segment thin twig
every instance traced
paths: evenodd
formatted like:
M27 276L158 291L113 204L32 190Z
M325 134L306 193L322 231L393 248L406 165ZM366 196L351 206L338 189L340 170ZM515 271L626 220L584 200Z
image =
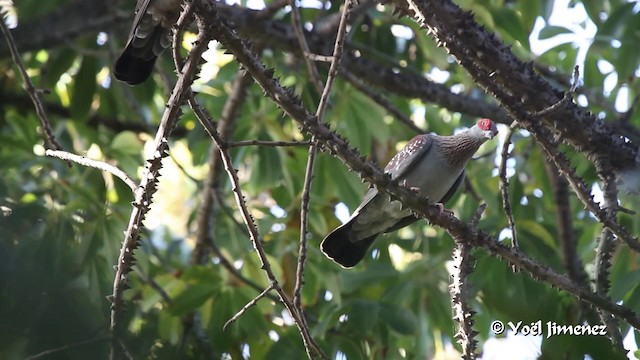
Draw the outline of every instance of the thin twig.
M299 313L302 320L306 322L302 309L301 298L301 293L304 282L304 272L307 250L307 236L308 218L310 195L314 170L315 159L317 151L317 143L314 137L309 148L301 204L301 211L300 242L293 301L294 306ZM322 95L316 111L316 117L319 122L323 122L325 109L328 104L332 86L340 67L340 62L344 48L345 40L347 33L347 27L352 6L351 0L346 0L344 4L334 47L332 61L324 88L321 92Z
M314 166L317 150L315 138L312 138L312 143L309 149L301 203L301 213L300 242L293 301L295 307L304 321L304 316L302 312L301 297L301 292L304 282L304 268L306 259L307 243L308 210L309 206L311 185L313 177ZM330 69L324 89L321 89L321 98L317 108L316 115L318 121L323 121L324 112L328 103L331 90L334 80L339 68L339 64L344 45L344 42L349 15L350 6L350 0L347 0L344 5L333 54Z
M333 61L333 57L332 56L328 56L315 54L309 53L305 53L304 56L309 59L314 61L321 62L325 62L329 63Z
M99 341L107 340L111 337L107 335L102 335L104 336L99 336L95 337L85 340L74 343L43 351L37 354L32 355L26 358L26 360L35 360L47 356L57 353L76 348Z
M138 186L124 171L115 166L105 162L98 160L86 158L86 157L60 150L54 150L48 149L44 152L46 156L55 157L60 159L77 163L84 166L91 167L107 172L119 178L134 192L135 192Z
M234 141L226 143L227 148L249 146L257 146L280 147L310 146L311 141L289 141L291 142L283 141L274 141L252 140L241 140L239 141Z
M339 26L333 51L333 57L327 77L327 81L323 90L322 94L316 113L316 117L320 123L322 122L324 117L324 113L328 104L331 89L334 81L338 73L344 48L345 40L347 33L347 26L351 9L353 5L352 0L346 0L343 6L344 6Z
M579 82L579 67L577 64L574 68L572 80L573 80L569 90L566 92L561 100L550 106L534 113L532 116L541 117L550 113L556 111L561 108L561 107L570 103L573 101L573 96L578 86Z
M506 175L507 161L511 155L509 151L514 130L517 126L517 121L514 121L508 130L505 138L501 154L501 160L499 168L499 172L500 188L502 196L503 208L504 212L507 217L512 233L512 246L518 248L519 246L516 226L509 195L509 182Z
M240 310L223 325L223 332L231 324L234 322L253 306L257 304L258 301L267 295L270 291L274 289L275 284L271 283L270 286L265 289L258 295L250 301Z
M300 228L300 234L298 258L296 272L296 279L294 289L293 302L294 306L304 321L304 316L302 308L301 293L304 282L304 274L307 251L307 235L310 194L314 170L315 159L317 151L317 147L315 143L309 147L302 194L300 216L301 221Z
M223 140L213 124L210 117L207 113L196 101L192 93L188 101L191 108L196 116L212 138L216 143L226 171L227 172L236 201L250 238L252 244L258 255L261 262L261 266L270 282L279 295L280 300L290 313L302 336L305 348L308 354L315 352L326 358L321 349L313 339L306 324L280 285L273 271L264 248L256 225L245 202L243 193L240 187L240 181L230 155Z
M555 201L557 225L557 232L561 245L564 266L569 277L578 284L587 287L587 275L584 269L584 266L577 252L577 244L576 235L573 226L573 214L569 196L569 183L559 172L553 161L545 153L545 162L546 172L550 182ZM583 306L583 310L589 310Z
M215 30L216 38L227 50L231 52L264 90L267 95L275 102L305 130L322 142L326 150L341 159L363 179L375 185L379 190L395 196L418 216L427 218L430 222L447 230L450 235L462 237L472 242L474 246L483 248L491 254L518 266L540 282L558 287L596 306L602 307L623 319L636 328L640 328L640 316L627 307L613 303L610 299L603 297L575 284L572 280L538 263L516 249L504 246L487 233L474 230L450 214L447 214L409 190L395 183L377 166L370 161L365 161L360 153L350 146L346 140L339 136L305 109L292 92L281 85L264 66L260 60L240 38L230 29L217 9L205 0L196 0L199 12L206 15L207 26Z
M266 7L258 12L257 17L261 19L271 18L279 11L284 8L289 4L289 0L276 0L266 5Z
M487 205L486 203L482 203L478 208L475 213L471 221L470 220L470 225L473 227L477 227L477 226L482 215L487 207Z
M35 88L27 72L11 33L3 19L0 19L0 28L6 40L14 62L16 64L23 79L25 89L29 95L35 107L35 109L46 137L46 139L52 148L56 150L62 150L62 148L55 138L44 104L40 96L42 91Z
M383 96L379 93L375 91L368 85L351 73L343 70L341 73L344 78L353 86L374 101L404 125L416 132L422 134L427 132L420 128L407 116L399 110L399 109Z
M235 226L242 232L246 229L233 216L233 212L224 201L224 197L220 194L222 181L220 181L222 170L220 154L216 144L212 142L209 153L209 173L205 182L203 201L198 213L197 224L196 243L192 256L192 262L199 264L206 264L210 259L210 249L218 259L221 266L237 279L258 291L262 291L263 287L245 276L233 266L232 262L228 259L217 245L213 231L215 227L214 221L216 210L215 203L229 217ZM235 123L240 115L241 107L245 100L248 87L253 83L252 78L244 70L238 70L234 84L222 110L222 116L217 126L217 131L225 137L230 136L235 127ZM278 301L278 297L268 294L269 298L274 301Z
M207 264L210 259L210 250L217 252L214 230L216 226L214 222L216 218L217 209L215 205L215 199L222 183L221 179L224 172L216 143L212 142L209 149L209 171L204 183L203 200L199 208L196 221L197 225L195 245L191 257L191 261L196 264ZM238 70L231 90L226 100L222 111L221 118L217 125L217 131L225 138L229 137L233 132L236 123L241 112L241 108L245 101L247 89L251 82L251 78L243 70ZM231 262L224 258L221 262L224 267ZM239 229L244 232L244 228L233 219L234 223L240 225ZM221 198L219 202L222 206L225 202ZM236 270L232 265L230 269ZM222 254L217 254L222 258ZM263 287L259 287L260 292Z
M195 77L202 55L207 49L208 40L211 36L211 32L204 27L198 34L198 40L190 52L184 66L168 101L155 137L154 151L147 161L146 167L140 183L134 194L133 208L117 262L112 295L108 298L112 301L110 330L112 335L110 359L119 360L125 355L126 351L122 346L122 335L124 328L122 316L124 311L124 293L130 286L128 282L128 276L135 261L134 253L139 244L140 233L143 227L142 222L152 203L152 197L157 189L158 174L162 166L162 159L167 156L168 146L168 139L181 113L180 107L185 99L189 87ZM177 26L183 26L190 15L191 4L190 2L180 16ZM174 47L180 43L174 38Z
M142 282L146 283L159 294L165 303L171 305L172 303L172 299L164 289L156 282L154 278L147 274L138 267L136 271Z
M569 182L573 190L584 205L596 218L627 244L630 248L636 252L640 252L640 243L637 237L630 233L616 221L609 219L604 210L595 202L586 185L582 179L577 174L564 154L558 150L551 134L546 130L539 128L537 132L533 132L535 138L541 144L543 149L558 169Z
M296 5L296 0L289 0L289 4L291 8L291 20L295 35L298 42L298 45L303 54L311 54L309 47L305 37L300 13L298 8ZM319 73L317 68L310 57L304 56L305 63L310 76L311 81L315 87L319 94L321 94L323 85L320 79Z

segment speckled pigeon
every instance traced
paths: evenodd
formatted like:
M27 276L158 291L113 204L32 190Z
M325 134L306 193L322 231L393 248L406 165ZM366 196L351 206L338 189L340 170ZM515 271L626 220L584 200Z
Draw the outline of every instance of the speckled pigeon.
M383 170L401 185L413 189L434 203L445 204L464 181L466 164L483 143L498 133L495 123L488 119L481 119L472 128L451 136L441 136L434 134L425 134L416 136L399 152L393 157ZM326 236L321 245L321 249L325 255L345 268L353 267L364 258L368 249L378 235L395 231L418 220L408 209L404 209L401 203L372 187L366 194L363 200L347 222Z
M127 44L114 66L114 74L117 79L132 85L136 85L142 83L150 76L157 58L164 50L171 45L171 28L177 20L180 13L182 0L138 0L136 7L136 13Z

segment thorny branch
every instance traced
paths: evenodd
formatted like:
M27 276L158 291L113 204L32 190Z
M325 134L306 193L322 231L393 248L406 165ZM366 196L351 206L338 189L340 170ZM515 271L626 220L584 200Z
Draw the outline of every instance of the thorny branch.
M610 289L610 276L611 258L616 247L616 243L612 233L606 226L602 230L599 238L595 262L596 267L595 278L595 291L602 296L607 296ZM603 182L604 206L604 210L608 219L615 222L618 204L616 180L614 174L602 174L601 172L600 176ZM609 336L613 345L623 350L622 339L618 325L615 318L608 312L602 309L597 309L602 321L606 325Z
M344 78L353 86L386 110L390 114L396 118L399 122L417 133L425 133L425 131L417 126L410 118L403 113L388 100L383 96L368 86L360 79L349 72L344 70L340 72Z
M261 84L270 96L274 97L281 107L304 126L306 130L326 146L328 150L340 157L352 168L359 172L362 177L380 186L381 190L396 194L420 215L430 219L434 219L436 224L442 226L457 239L461 237L472 242L474 246L482 247L494 254L515 264L519 264L536 278L565 289L579 298L582 298L624 319L637 328L639 323L637 314L626 308L615 304L600 291L604 288L600 285L595 294L587 291L584 286L572 284L570 280L534 262L528 258L517 249L510 249L502 246L487 235L468 226L461 225L457 219L449 216L434 215L432 209L425 207L421 209L420 200L414 197L386 179L375 166L362 160L343 140L319 124L314 124L307 115L294 107L297 106L295 97L288 97L291 93L278 88L279 84L275 81L271 84L266 84L263 80L272 80L260 73L262 69L254 67L250 71L255 76L262 79ZM175 120L179 114L177 107L189 90L180 89L185 92L174 91L163 120L164 127L162 135L159 128L157 139L157 150L154 154L147 169L147 173L136 193L136 208L132 214L132 218L118 263L118 275L114 284L114 289L112 319L112 330L116 328L117 323L114 319L114 315L121 309L117 308L118 302L118 292L116 284L120 281L120 290L126 288L126 274L133 261L132 251L136 245L131 246L131 241L136 242L139 230L138 226L146 211L139 208L149 206L155 185L153 177L157 175L160 160L167 148L166 140L172 126L166 126ZM576 192L587 208L595 214L608 227L603 230L603 237L608 228L621 238L625 239L624 235L628 235L624 231L610 214L610 209L605 202L604 211L593 201L585 190L584 183L577 176L566 159L560 154L560 160L556 160L554 153L546 148L549 156L569 179ZM260 240L257 235L257 230L253 224L254 235L250 221L251 217L247 209L242 207L243 200L236 181L236 198L242 211L255 247ZM532 118L552 117L554 112L562 112L567 102L563 99L538 112L534 112ZM636 239L627 236L626 240L631 247L638 251ZM193 74L186 71L181 74L179 81L190 83L186 79ZM196 48L193 51L184 69L188 69ZM271 285L264 293L268 292L272 287L278 291L277 282ZM205 126L208 132L215 134L217 129ZM224 144L226 137L220 137L220 143L226 148L230 147ZM279 293L283 302L287 307L286 296ZM235 41L230 34L222 34L228 37L227 41ZM550 141L549 146L557 149L557 144ZM129 252L128 261L124 262L125 252ZM47 135L52 134L51 130L44 126ZM232 178L232 167L226 170ZM38 91L31 86L34 95L38 95ZM209 37L212 33L208 33L199 40ZM413 6L420 12L420 6ZM517 107L512 113L519 113ZM606 237L612 239L610 232ZM293 310L288 307L289 311L294 315ZM204 33L201 26L200 36ZM616 204L611 212L615 213ZM225 24L218 26L224 29ZM536 130L534 126L528 128ZM541 137L539 132L536 137ZM231 44L237 47L239 44ZM149 181L145 180L150 177Z
M311 336L305 322L295 308L276 278L266 254L256 225L246 204L244 196L240 186L240 182L236 170L233 165L231 157L220 135L212 124L211 118L202 107L198 105L193 97L190 97L189 103L196 116L206 129L217 145L226 172L227 172L236 201L239 210L248 232L252 244L258 255L261 262L261 267L264 271L274 290L278 293L280 300L291 315L295 322L302 336L306 351L309 358L313 358L313 354L317 354L325 358L326 357L320 348L315 342ZM212 27L202 28L205 23L200 23L201 18L201 14L198 14L200 32L208 32Z
M273 141L251 140L240 140L238 141L228 142L227 145L228 148L248 146L256 146L279 147L288 147L307 146L311 145L311 141Z
M581 260L578 254L576 234L573 224L573 213L571 207L569 193L569 184L566 179L562 177L552 160L545 156L545 163L546 173L552 189L556 206L556 214L557 232L562 251L564 267L569 277L580 286L584 287L588 286L588 278ZM586 314L591 311L587 304L581 302L582 313Z
M203 31L198 34L197 41L191 51L181 72L164 112L154 140L154 151L148 160L140 183L135 192L133 208L117 262L112 294L110 298L112 303L111 312L111 331L112 335L110 359L115 360L123 358L123 348L121 344L123 328L122 319L124 308L124 291L130 287L128 283L128 276L135 262L134 251L139 245L139 241L143 221L150 207L156 188L159 172L162 166L162 159L167 156L168 146L168 139L181 113L180 107L189 92L188 88L193 81L202 55L207 49L207 39L212 35L207 32ZM190 15L192 6L188 5L182 13L178 22L179 27L183 26Z
M291 8L291 21L300 49L304 56L303 57L312 83L320 95L323 87L318 70L316 66L309 55L311 55L308 44L305 38L300 12L296 4L296 0L288 0Z
M309 208L311 186L313 176L315 159L317 151L317 143L314 135L308 152L307 167L306 166L301 206L301 222L299 254L296 272L296 281L294 291L294 304L300 313L300 316L304 319L302 311L301 296L301 292L304 282L304 267L306 259L307 245L308 208ZM316 118L322 123L325 111L329 103L329 99L332 87L339 70L341 62L345 39L347 34L347 26L349 19L352 6L352 0L346 0L343 7L342 14L338 27L331 64L325 85L321 93L321 97L316 112Z
M62 150L62 148L55 138L50 122L41 97L43 91L35 88L31 79L27 72L12 35L3 19L0 18L0 30L8 44L13 61L16 64L23 79L25 89L29 95L32 101L44 132L48 143L56 150Z
M509 183L506 172L507 162L511 155L509 148L512 143L512 138L514 130L517 126L518 123L514 121L510 127L505 137L503 147L501 154L501 160L499 168L500 189L502 196L503 208L508 220L512 233L512 246L519 247L517 232L514 216L511 207L509 192Z
M473 271L474 258L471 255L472 247L462 238L454 238L455 244L452 256L453 262L452 282L449 288L451 295L454 315L453 318L459 324L459 328L455 336L462 349L462 359L471 360L477 358L477 341L474 337L479 333L473 329L474 322L473 318L474 312L469 302L471 298L468 277ZM486 208L486 204L482 204L477 210L469 225L475 228L482 214Z
M534 261L518 250L507 247L495 241L490 235L480 231L476 231L449 214L442 214L437 207L429 205L425 199L420 199L408 190L392 182L377 166L364 160L362 156L326 126L318 122L316 117L306 111L292 92L280 86L279 82L273 78L263 65L249 49L227 26L214 7L202 0L196 0L198 13L205 14L208 21L208 27L214 29L215 36L228 50L232 52L265 91L285 112L302 125L305 130L313 134L323 144L325 149L340 158L353 170L359 173L362 178L374 184L381 191L387 192L397 197L418 215L427 218L431 223L443 227L451 236L464 238L475 246L484 248L491 254L499 257L517 266L530 274L535 279L563 289L577 297L607 310L625 320L636 328L640 328L640 317L630 309L612 302L608 299L579 286L568 278Z

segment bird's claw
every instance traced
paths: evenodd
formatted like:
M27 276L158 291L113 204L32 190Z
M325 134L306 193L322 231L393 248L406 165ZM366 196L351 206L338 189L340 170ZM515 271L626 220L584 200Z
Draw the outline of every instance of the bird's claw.
M446 209L443 203L437 202L439 203L435 203L439 210L439 214L437 215L441 215L444 213L448 213L446 214L452 215L454 214L452 210Z
M415 193L419 193L420 192L420 188L419 187L409 186L406 179L404 181L403 179L402 186L404 187Z

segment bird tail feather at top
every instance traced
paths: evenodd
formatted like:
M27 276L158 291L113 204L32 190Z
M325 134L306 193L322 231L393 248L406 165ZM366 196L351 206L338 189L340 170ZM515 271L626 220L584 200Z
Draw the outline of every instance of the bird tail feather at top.
M130 43L117 60L114 69L114 74L117 79L131 85L137 85L143 82L151 75L156 59L155 57L150 60L145 60L141 58L133 56L131 47L133 46Z
M344 224L325 237L321 244L321 250L325 255L340 265L346 268L349 268L354 266L364 258L369 248L379 234L377 234L353 243L349 238L349 234L351 230L352 223L354 219L351 219L350 221Z
M154 31L144 38L136 38L135 36L129 40L125 49L117 60L114 67L114 74L117 79L131 85L137 85L145 81L151 75L157 58L164 48L165 29L159 26L155 26Z

